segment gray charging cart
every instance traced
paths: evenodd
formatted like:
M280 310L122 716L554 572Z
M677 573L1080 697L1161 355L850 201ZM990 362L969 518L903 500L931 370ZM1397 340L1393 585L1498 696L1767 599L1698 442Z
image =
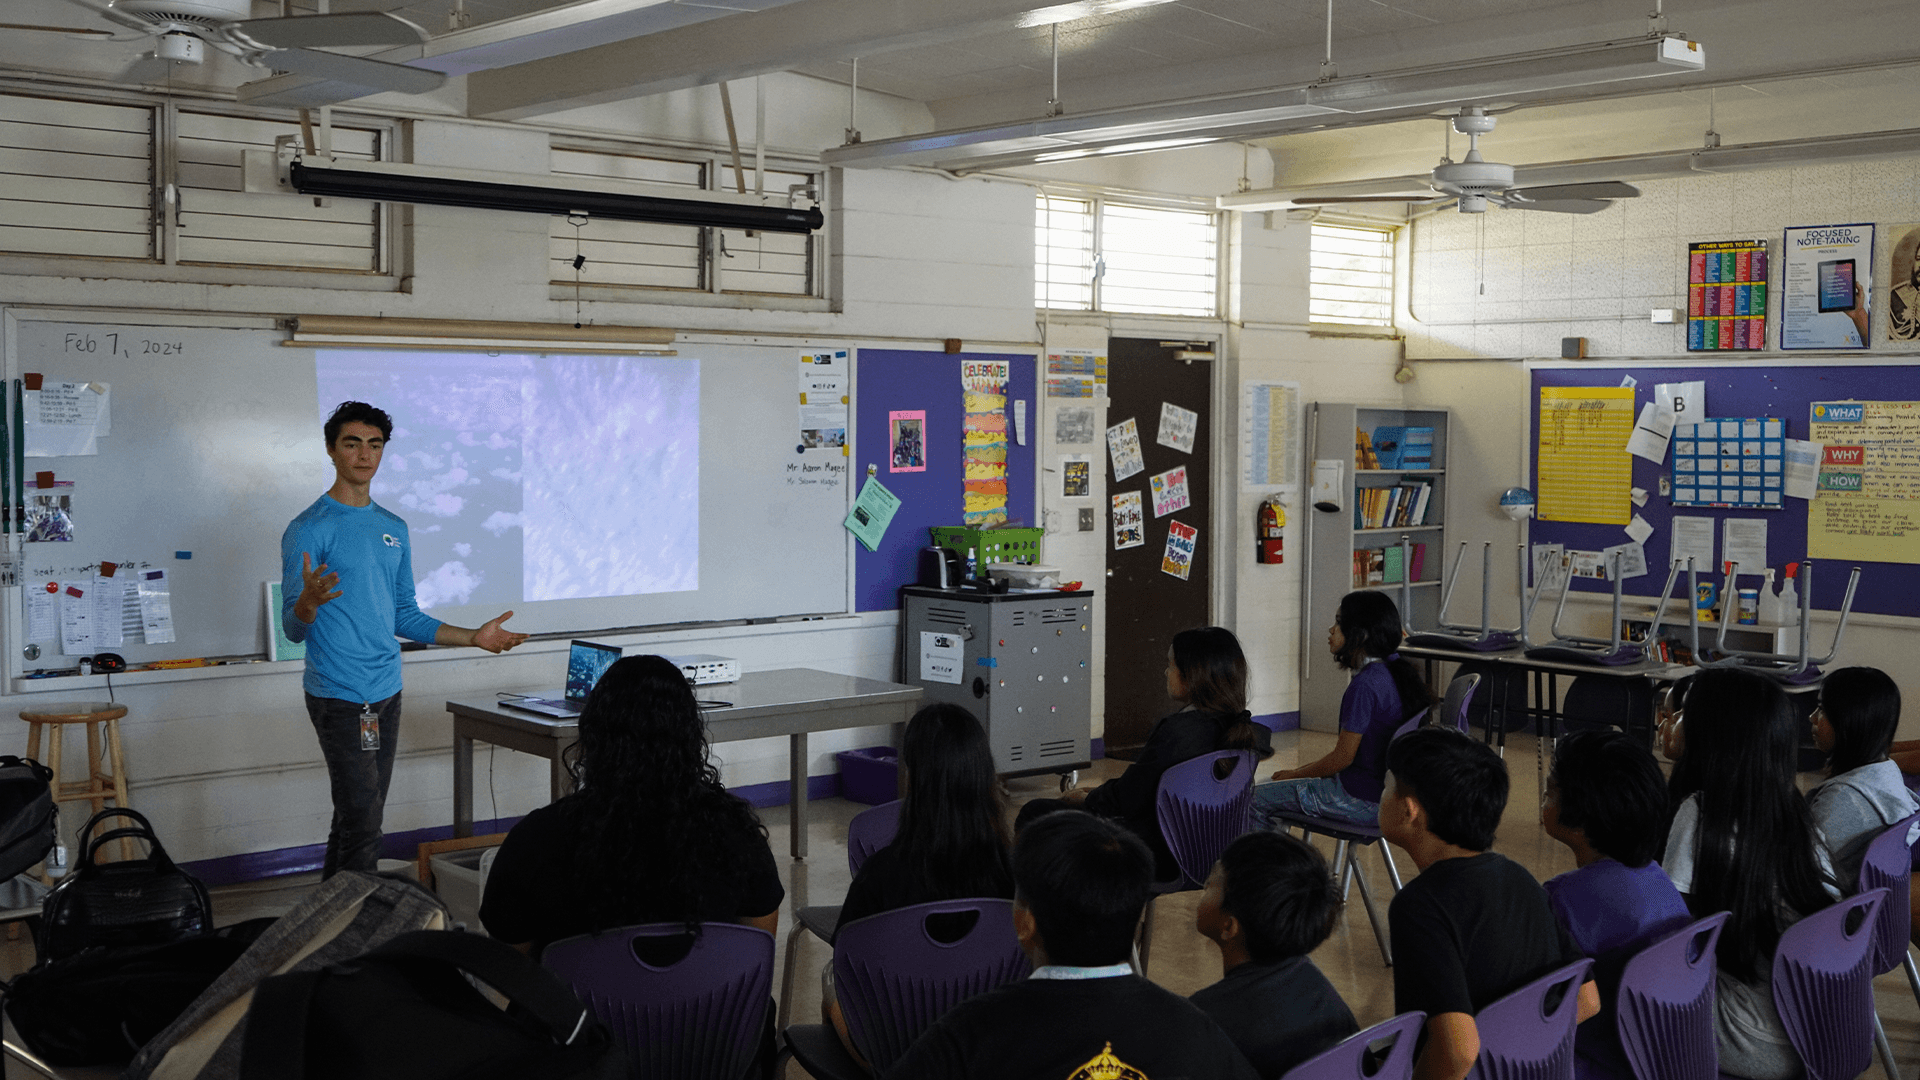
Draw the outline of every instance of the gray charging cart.
M1078 770L1090 765L1092 590L1000 593L907 586L902 588L902 682L924 688L924 701L957 703L972 712L985 725L997 772L1004 776L1059 773L1064 789L1076 779ZM958 653L957 671L950 661Z

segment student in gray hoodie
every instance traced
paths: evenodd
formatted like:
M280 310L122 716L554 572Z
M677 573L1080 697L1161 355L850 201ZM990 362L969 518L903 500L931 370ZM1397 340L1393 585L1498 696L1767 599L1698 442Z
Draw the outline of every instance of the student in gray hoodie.
M1829 753L1828 778L1809 794L1810 810L1843 892L1854 892L1866 848L1882 831L1920 809L1889 754L1900 713L1900 692L1891 678L1880 670L1867 667L1850 667L1831 672L1823 682L1818 705L1812 716L1815 743Z

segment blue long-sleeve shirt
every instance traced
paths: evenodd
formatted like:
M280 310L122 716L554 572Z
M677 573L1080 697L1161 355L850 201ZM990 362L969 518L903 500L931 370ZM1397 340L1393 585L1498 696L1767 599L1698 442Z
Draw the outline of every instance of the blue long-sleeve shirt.
M432 643L441 623L422 612L416 604L408 528L405 521L376 504L352 508L324 494L290 523L282 537L283 579L282 623L290 640L307 643L304 690L314 696L362 702L379 701L401 690L401 662L395 636ZM339 597L319 607L313 624L302 623L293 612L303 586L303 554L309 555L315 568L324 563L339 576Z

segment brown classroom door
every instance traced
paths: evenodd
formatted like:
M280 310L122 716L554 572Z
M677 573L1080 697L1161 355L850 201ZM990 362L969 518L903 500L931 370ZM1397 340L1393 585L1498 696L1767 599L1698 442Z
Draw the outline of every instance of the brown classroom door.
M1175 348L1154 340L1112 338L1109 343L1109 426L1133 419L1137 425L1145 470L1109 484L1109 496L1138 491L1142 496L1145 544L1115 551L1109 529L1105 613L1105 750L1110 755L1142 746L1156 721L1175 709L1166 692L1164 673L1172 636L1179 630L1207 625L1210 620L1210 515L1212 362L1174 360ZM1197 413L1191 454L1159 443L1163 402ZM1198 529L1187 580L1162 571L1171 521ZM1185 466L1188 507L1155 517L1151 477ZM1112 477L1111 452L1106 465Z

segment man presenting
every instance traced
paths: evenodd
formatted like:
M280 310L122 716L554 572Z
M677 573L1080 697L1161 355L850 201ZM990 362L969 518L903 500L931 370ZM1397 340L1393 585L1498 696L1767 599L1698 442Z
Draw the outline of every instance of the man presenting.
M451 626L425 615L416 604L408 528L404 520L372 502L370 488L393 424L387 413L362 401L341 403L323 426L337 478L327 492L291 522L283 535L283 627L291 641L306 642L305 701L327 765L334 809L323 867L323 879L341 870L375 871L382 837L381 822L393 764L401 705L401 666L396 636L442 645L473 646L500 654L528 637L502 628L511 610L475 629Z

